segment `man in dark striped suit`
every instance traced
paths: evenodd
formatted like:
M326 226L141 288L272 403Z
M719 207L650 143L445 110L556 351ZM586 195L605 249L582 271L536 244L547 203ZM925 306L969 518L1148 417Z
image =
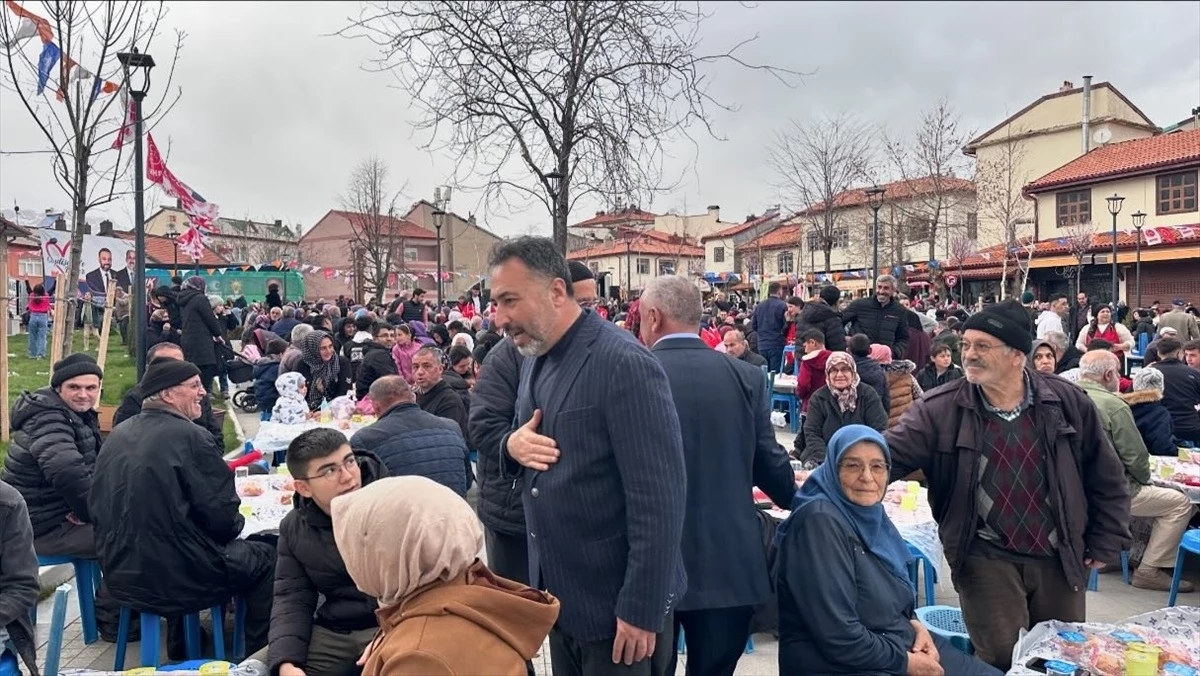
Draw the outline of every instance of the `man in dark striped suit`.
M684 514L685 476L681 434L667 379L659 363L630 334L575 303L567 263L548 238L524 237L500 243L491 256L492 296L497 302L497 322L524 355L516 407L516 428L501 442L507 453L505 472L523 472L523 501L528 534L531 584L558 596L563 608L549 641L556 676L619 674L665 675L672 656L672 613L687 587L680 549Z
M769 601L772 592L752 489L756 484L778 505L788 508L796 491L794 473L786 452L777 442L770 421L763 372L757 367L710 349L697 335L702 313L700 290L689 280L676 275L653 279L642 295L642 338L665 368L682 427L687 475L687 508L681 549L688 578L688 590L676 609L674 620L676 636L682 627L687 641L687 676L732 676L742 653L756 607Z

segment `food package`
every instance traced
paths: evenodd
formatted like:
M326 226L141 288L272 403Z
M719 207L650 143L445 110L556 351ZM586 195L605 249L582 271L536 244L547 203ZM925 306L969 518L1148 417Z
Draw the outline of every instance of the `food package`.
M263 495L265 488L259 481L245 481L239 486L238 493L244 497L257 497Z
M336 398L331 401L329 407L332 415L332 419L336 421L349 421L355 413L355 402L348 396L342 396Z

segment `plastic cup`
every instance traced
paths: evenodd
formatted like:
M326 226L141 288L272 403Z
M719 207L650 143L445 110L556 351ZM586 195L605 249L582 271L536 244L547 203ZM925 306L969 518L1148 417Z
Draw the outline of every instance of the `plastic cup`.
M917 496L906 492L901 498L900 506L902 510L909 511L915 511L917 508Z
M920 489L920 483L916 481L905 481L905 488L907 493L915 495L919 493Z
M1171 479L1175 473L1175 469L1173 465L1169 463L1160 461L1159 466L1159 471L1161 476L1166 479Z
M250 518L253 514L253 510L251 506L246 504L239 505L239 512L243 517Z
M1142 643L1136 643L1128 646L1125 653L1126 676L1157 676L1160 650L1158 647Z
M239 467L235 469L235 480L240 480L245 479L249 477L249 467Z
M1191 452L1189 449L1180 447L1182 448L1178 448L1178 459L1182 462L1191 462Z

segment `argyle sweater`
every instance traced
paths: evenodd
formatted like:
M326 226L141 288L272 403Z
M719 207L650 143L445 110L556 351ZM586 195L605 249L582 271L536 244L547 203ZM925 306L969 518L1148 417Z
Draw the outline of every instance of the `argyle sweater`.
M986 414L983 455L980 465L976 500L981 523L979 537L1005 550L1026 556L1045 557L1054 556L1058 542L1054 512L1050 504L1045 452L1038 437L1033 408L1028 408L1012 421L1006 421L994 413Z

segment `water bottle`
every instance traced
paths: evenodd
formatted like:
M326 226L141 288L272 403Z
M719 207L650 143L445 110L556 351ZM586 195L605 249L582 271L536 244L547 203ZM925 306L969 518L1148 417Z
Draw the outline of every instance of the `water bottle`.
M229 672L231 676L268 676L270 672L266 664L256 659L251 658L241 663Z

